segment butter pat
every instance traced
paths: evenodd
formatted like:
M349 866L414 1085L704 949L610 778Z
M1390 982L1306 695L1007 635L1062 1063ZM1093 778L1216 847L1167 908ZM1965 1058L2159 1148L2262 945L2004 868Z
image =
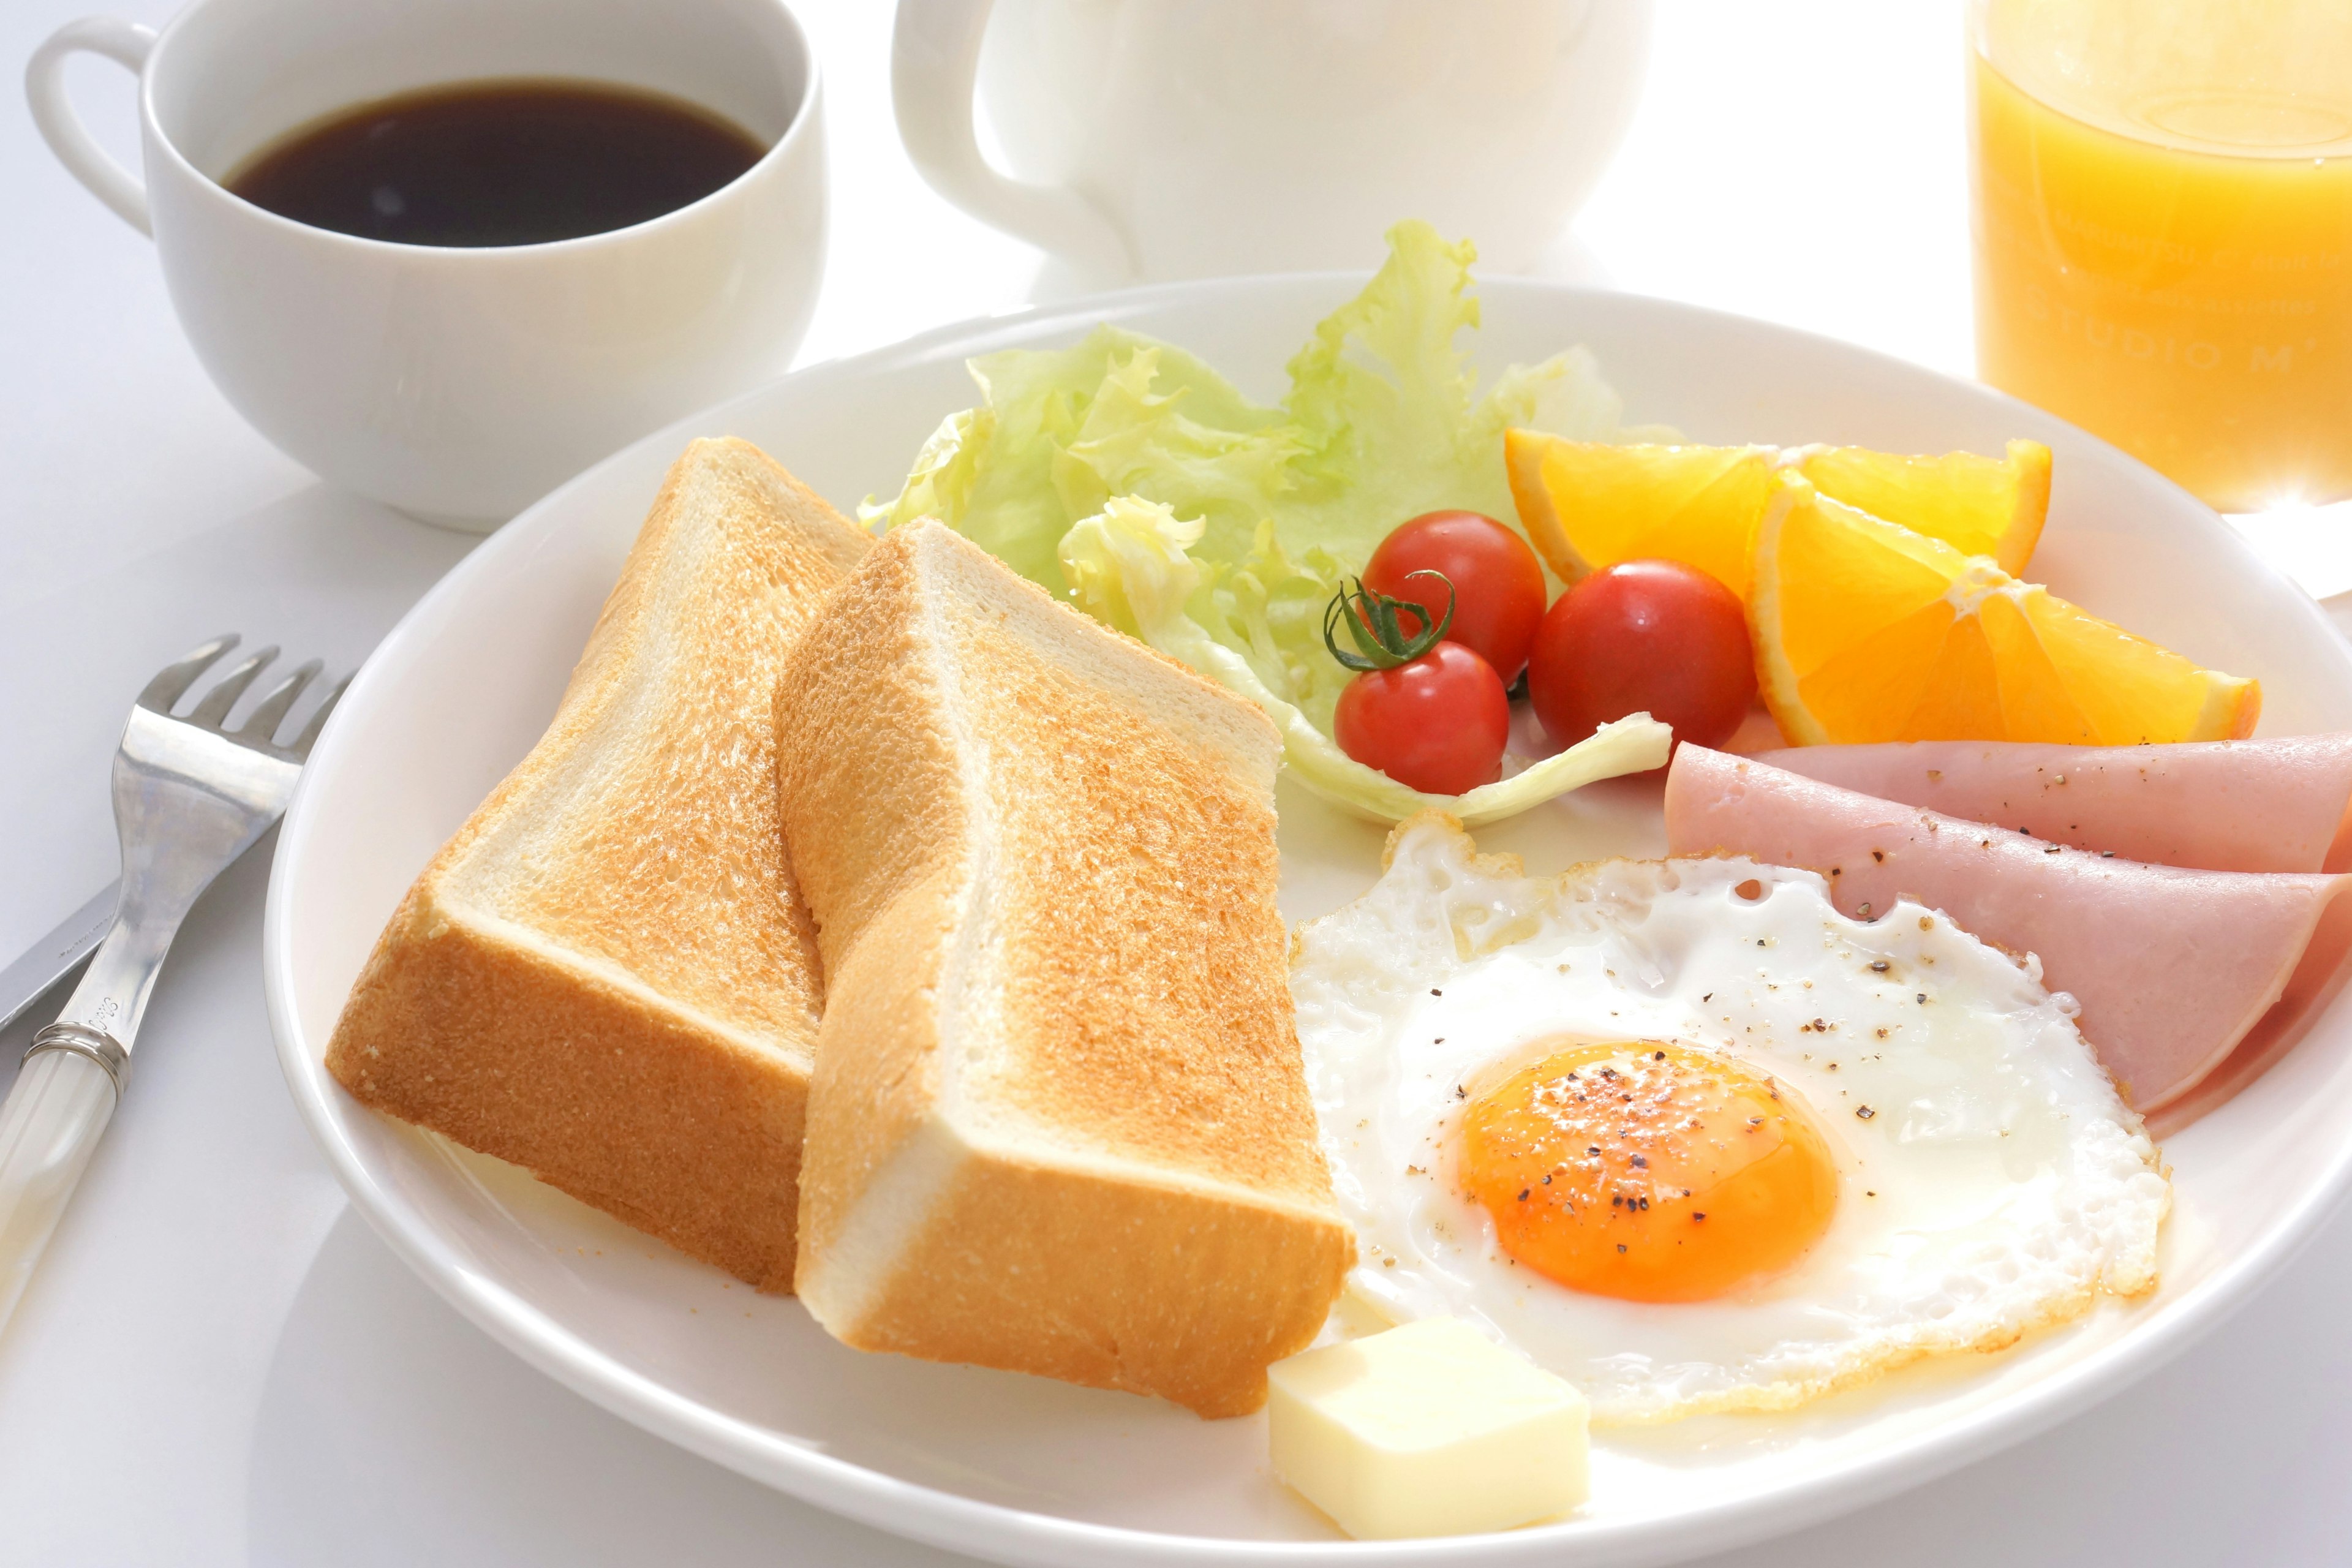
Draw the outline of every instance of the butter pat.
M1436 1318L1292 1356L1269 1367L1271 1463L1277 1475L1357 1539L1423 1537L1506 1530L1563 1513L1583 1502L1588 1489L1588 1405L1574 1386L1517 1358L1459 1319Z

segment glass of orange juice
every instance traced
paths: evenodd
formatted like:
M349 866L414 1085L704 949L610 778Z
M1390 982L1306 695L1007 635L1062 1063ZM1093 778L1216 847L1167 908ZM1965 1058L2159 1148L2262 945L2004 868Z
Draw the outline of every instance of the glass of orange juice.
M1979 370L1983 379L2113 441L2223 510L2243 511L2352 497L2352 0L1972 0L1971 126Z

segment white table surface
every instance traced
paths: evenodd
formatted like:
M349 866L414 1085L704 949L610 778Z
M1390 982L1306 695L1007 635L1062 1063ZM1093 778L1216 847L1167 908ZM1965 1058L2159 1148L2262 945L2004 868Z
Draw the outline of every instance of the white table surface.
M142 1034L138 1078L0 1349L0 1563L50 1565L612 1564L680 1561L898 1565L961 1561L837 1521L644 1436L510 1358L418 1283L352 1213L294 1116L271 1053L257 959L268 857L257 852L208 894L180 939ZM105 771L128 699L156 667L214 631L236 626L348 669L470 542L326 489L243 426L205 379L176 330L148 245L68 180L14 100L0 110L0 959L19 951L114 872ZM1970 361L1958 7L1927 0L1665 0L1647 97L1622 159L1549 268L1790 322L1966 375ZM1762 1564L2292 1563L2351 1561L2352 1213L2341 1213L2274 1285L2215 1335L2095 1412L1991 1460L1841 1521L1738 1555ZM804 360L859 351L940 322L1019 305L1038 285L1036 255L960 216L919 184L889 128L884 0L803 0L828 78L835 196L832 268ZM0 10L0 62L18 61L86 0L13 0ZM109 142L132 147L129 79L85 61L75 89ZM0 1041L0 1088L29 1029ZM160 21L168 0L129 0L128 14Z

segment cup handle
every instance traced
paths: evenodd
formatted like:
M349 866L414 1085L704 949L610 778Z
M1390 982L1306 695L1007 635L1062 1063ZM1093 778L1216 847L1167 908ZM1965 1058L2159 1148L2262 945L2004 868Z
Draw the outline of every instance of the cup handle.
M136 74L141 72L159 36L152 28L111 17L91 16L68 23L51 35L32 55L26 70L26 94L36 126L57 159L94 195L142 234L152 235L147 196L142 184L105 153L83 127L68 101L64 87L64 63L73 53L92 53L115 60Z
M956 206L991 225L1095 270L1129 276L1137 271L1131 247L1118 225L1090 201L1067 188L1015 181L991 167L980 150L974 125L976 75L992 0L899 0L894 30L892 87L897 126L912 161L929 184Z

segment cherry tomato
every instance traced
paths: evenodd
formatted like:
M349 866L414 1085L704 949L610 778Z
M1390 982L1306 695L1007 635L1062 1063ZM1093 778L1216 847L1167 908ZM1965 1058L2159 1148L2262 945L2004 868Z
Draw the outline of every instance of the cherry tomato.
M1508 687L1524 668L1534 633L1545 612L1546 590L1541 566L1528 544L1515 531L1490 517L1468 510L1429 511L1397 527L1379 545L1361 574L1365 586L1412 602L1427 604L1433 616L1443 616L1443 603L1430 603L1430 579L1406 583L1408 574L1427 569L1440 572L1453 584L1455 595L1454 617L1444 635L1482 656ZM1408 616L1406 630L1418 631L1420 618Z
M1458 795L1496 780L1509 727L1509 703L1503 682L1490 665L1475 652L1448 639L1402 666L1359 674L1342 691L1335 710L1334 734L1340 747L1350 757L1412 788L1433 795Z
M1528 665L1528 693L1536 713L1551 737L1566 745L1582 740L1601 724L1643 710L1673 728L1675 741L1718 747L1739 727L1757 691L1749 635L1741 601L1711 574L1666 560L1634 560L1596 572L1563 594L1546 615L1535 637Z

